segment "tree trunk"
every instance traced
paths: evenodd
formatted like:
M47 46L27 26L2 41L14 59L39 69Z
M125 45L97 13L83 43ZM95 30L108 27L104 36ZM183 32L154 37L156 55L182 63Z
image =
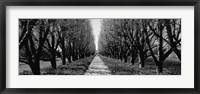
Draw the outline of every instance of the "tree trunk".
M52 67L52 68L56 69L56 58L54 50L51 54L52 54L50 59Z
M138 55L134 55L137 53L133 52L131 54L132 57L131 62L134 66L134 64L135 60L137 56Z
M69 63L71 63L71 56L69 54L67 57Z
M32 71L34 75L40 75L41 74L40 71L40 53L38 53L35 58L33 63L31 65L32 68L30 69L34 69Z
M144 66L144 60L141 60L141 64L140 62L142 69Z
M122 59L122 55L120 55L120 59L122 62L123 57Z
M26 43L25 42L26 52L28 59L29 64L27 65L29 65L31 69L33 74L36 75L40 75L40 67L38 57L37 55L35 59L32 58L32 56L31 51L30 51L28 43L28 40L25 41Z
M65 44L65 38L63 38L61 39L61 43L62 55L62 64L65 65L66 63L66 56L65 51L66 53Z
M40 75L41 73L40 74L39 62L34 62L36 63L29 64L33 74L36 75Z
M144 55L141 53L139 56L139 64L141 64L142 69L144 66Z
M78 60L79 59L78 54L79 54L77 49L75 50L76 54L75 57L76 55L75 59Z
M161 74L163 71L163 62L160 62L157 66L157 74Z
M72 51L72 60L75 61L75 51L73 46Z
M162 31L164 27L160 24L159 25L160 32L159 41L159 61L157 65L158 67L158 72L159 74L162 73L163 69L163 64L164 58L163 55L164 57L163 48L163 38L162 40L163 36L163 31Z
M66 63L66 59L65 50L62 50L62 64L65 65ZM63 47L63 49L64 49L64 48Z
M131 63L134 65L135 57L132 55Z
M127 62L127 56L124 56L124 62Z
M55 43L55 38L53 34L51 34L52 38L51 43L52 44L51 51L51 56L50 60L51 62L52 68L56 69L56 53L55 55L56 49L54 49Z

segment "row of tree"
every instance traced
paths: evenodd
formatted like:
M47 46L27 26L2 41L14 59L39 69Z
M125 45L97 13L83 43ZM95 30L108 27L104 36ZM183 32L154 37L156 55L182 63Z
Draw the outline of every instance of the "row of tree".
M20 19L19 22L19 43L20 59L19 57L20 62L23 62L29 65L31 69L33 74L38 75L40 74L40 60L43 59L49 60L51 63L52 68L56 69L57 65L56 63L56 59L59 55L61 57L63 65L66 64L66 57L68 61L70 64L72 60L74 61L94 54L95 52L95 47L91 24L89 19Z
M158 73L162 73L163 69L163 63L168 56L173 52L177 55L180 61L181 59L181 19L104 19L102 22L102 30L100 34L99 48L99 52L103 55L113 58L124 60L126 63L128 57L131 57L131 63L134 64L136 58L138 58L142 68L144 66L145 61L148 57L152 57L157 67L157 71Z

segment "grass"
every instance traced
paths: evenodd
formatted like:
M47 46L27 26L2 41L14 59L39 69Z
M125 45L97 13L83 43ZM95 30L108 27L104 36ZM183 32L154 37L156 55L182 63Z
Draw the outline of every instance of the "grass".
M129 62L126 63L122 61L115 59L110 58L103 56L99 55L100 57L103 61L108 67L110 69L112 74L115 75L155 75L157 74L156 70L156 66L152 58L149 58L145 60L145 67L141 68L140 69L139 65L137 61L134 65ZM175 58L167 58L164 63L163 66L163 73L160 75L181 75L181 65L180 61Z
M70 62L72 63L67 63L66 65L62 65L62 62L60 58L57 58L57 62L56 60L57 65L57 69L55 69L51 68L51 66L50 61L45 61L41 60L40 63L41 75L81 75L85 74L85 73L88 68L88 67L92 61L94 57L95 56L90 56L92 57L86 57L88 58L81 59L74 61ZM19 74L22 75L32 75L31 69L30 68L27 64L21 63L19 65Z

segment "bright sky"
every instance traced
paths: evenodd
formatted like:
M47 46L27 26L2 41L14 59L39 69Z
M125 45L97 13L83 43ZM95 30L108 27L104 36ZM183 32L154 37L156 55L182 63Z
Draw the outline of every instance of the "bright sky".
M92 25L93 31L95 42L96 50L98 50L98 44L99 36L101 29L101 24L100 19L91 19L91 23Z

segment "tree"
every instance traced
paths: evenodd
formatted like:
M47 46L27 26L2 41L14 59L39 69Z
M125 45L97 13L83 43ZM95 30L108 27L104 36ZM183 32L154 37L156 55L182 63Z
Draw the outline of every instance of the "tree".
M51 19L51 23L49 23L50 32L49 33L46 39L46 42L48 46L48 50L50 53L50 54L49 58L51 62L52 68L56 69L56 65L57 67L56 62L56 51L58 47L59 43L59 37L60 39L59 34L60 33L58 24L57 20L53 19Z
M148 25L150 29L148 31L147 28L146 28L145 32L148 37L147 38L147 43L150 51L155 63L157 66L157 73L159 74L163 72L163 64L165 59L170 55L173 50L173 47L166 46L169 45L163 40L166 39L166 31L165 27L167 23L166 24L166 20L160 19L158 20L152 20L152 23ZM153 51L154 48L152 47L156 46L155 49L156 50L158 51ZM152 28L153 27L155 28Z
M25 50L26 58L27 59L23 60L20 57L20 61L22 61L30 66L31 70L32 70L33 74L38 75L40 74L40 58L43 46L44 43L49 31L49 27L48 20L44 20L26 19L20 19L19 22L22 23L19 27L21 27L20 31L22 31L20 38L19 47L20 48L19 50ZM23 45L25 47L22 49Z
M141 65L141 67L144 67L144 61L150 56L148 47L146 42L148 41L146 39L147 37L145 33L146 28L145 30L146 26L146 19L143 19L139 20L139 19L135 21L136 23L136 29L137 27L136 35L135 46L136 46L138 50L139 62Z
M106 53L111 55L111 57L118 58L118 59L123 57L125 60L126 63L127 59L127 58L130 53L132 58L132 60L131 61L133 65L137 56L137 49L135 45L136 35L136 31L135 20L131 19L107 19L103 21L102 29L101 33L105 33L104 34L100 34L103 36L99 39L106 41L107 44L105 44L103 45L107 47L107 49L105 49ZM110 51L107 51L108 50ZM108 53L109 52L111 53Z
M100 53L107 56L118 59L125 59L125 63L127 57L131 55L132 59L131 61L133 65L137 56L142 67L144 67L145 60L149 57L151 56L156 64L158 73L162 73L163 69L163 64L167 57L174 51L180 61L181 59L181 50L180 48L181 44L181 40L180 36L181 32L181 20L179 19L104 19L102 23L102 29L99 43Z
M94 39L92 33L92 29L91 24L89 19L66 19L64 20L60 20L61 33L60 34L60 44L62 51L63 62L66 62L65 61L65 57L67 57L69 62L71 62L71 58L74 61L78 59L83 58L89 54L90 54L89 48L94 50L90 53L94 53L95 51L95 47L93 46L88 46L93 44ZM62 63L64 64L66 63Z
M167 42L173 49L173 50L176 54L180 61L181 61L181 48L180 50L181 44L181 35L180 37L181 31L181 20L179 19L173 19L171 20L169 19L164 21L166 21L166 26L168 38L168 42Z
M61 54L63 65L66 64L66 56L69 62L71 62L71 57L74 61L75 60L89 56L95 54L94 35L93 37L90 21L89 19L20 19L19 22L19 34L20 38L19 43L20 57L20 61L25 63L29 65L33 73L33 74L38 75L40 74L40 60L45 58L45 60L47 56L49 56L48 60L50 60L52 67L56 69L57 65L56 64L56 59L58 47L62 49Z

